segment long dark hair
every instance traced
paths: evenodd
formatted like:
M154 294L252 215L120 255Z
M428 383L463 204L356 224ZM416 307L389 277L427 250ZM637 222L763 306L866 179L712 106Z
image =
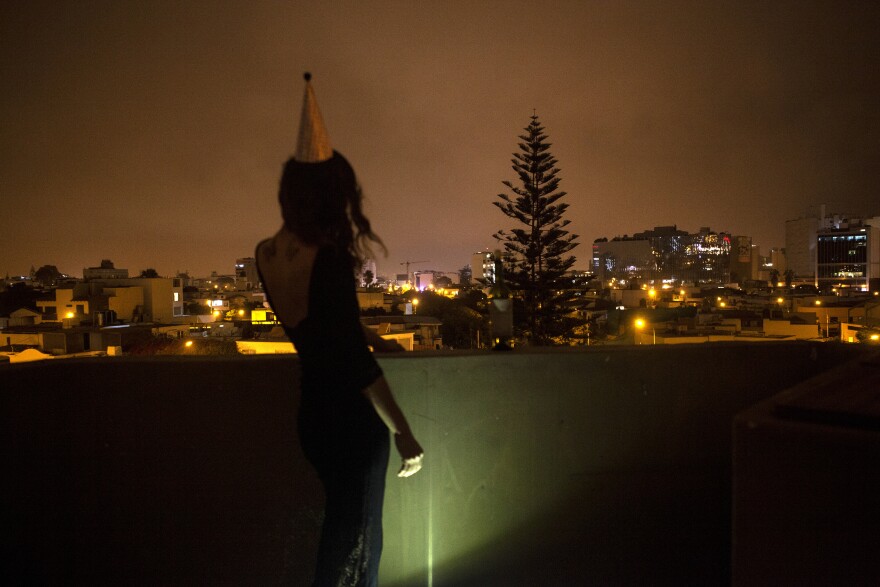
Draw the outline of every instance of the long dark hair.
M386 250L381 240L372 230L369 221L362 212L362 194L353 169L345 157L335 151L331 159L317 163L304 163L291 159L285 164L280 184L279 201L285 226L307 244L318 246L332 244L349 253L353 266L357 266L371 253L370 242L377 244L382 250Z

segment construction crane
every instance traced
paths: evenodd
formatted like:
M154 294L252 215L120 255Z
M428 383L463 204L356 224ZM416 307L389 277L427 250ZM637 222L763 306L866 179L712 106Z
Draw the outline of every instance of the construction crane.
M401 262L400 265L404 265L406 266L406 270L407 280L411 282L413 281L410 278L410 265L413 264L420 264L430 262L428 261L411 261L407 260L409 261Z

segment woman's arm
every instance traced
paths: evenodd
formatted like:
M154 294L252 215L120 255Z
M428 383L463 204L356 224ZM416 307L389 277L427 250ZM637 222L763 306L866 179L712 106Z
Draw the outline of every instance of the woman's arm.
M362 392L369 399L377 413L394 435L396 447L402 459L402 464L398 473L398 477L408 477L419 471L422 466L423 450L413 435L405 417L395 400L386 379L382 375Z

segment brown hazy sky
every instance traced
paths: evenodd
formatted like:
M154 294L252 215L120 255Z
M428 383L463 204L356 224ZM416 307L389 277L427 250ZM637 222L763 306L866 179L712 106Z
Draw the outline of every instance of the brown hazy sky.
M280 225L275 193L282 164L293 151L305 71L309 69L334 146L351 160L365 189L367 212L391 253L378 261L381 274L395 274L403 261L429 261L412 269L456 270L469 262L471 252L494 245L490 234L511 224L492 204L505 179L514 179L509 159L534 107L549 133L568 195L570 228L580 236L577 267L587 268L592 240L672 224L693 232L702 226L751 236L763 251L784 244L784 223L822 202L841 213L880 214L880 175L878 10L872 2L433 2L186 2L157 0L141 3L84 0L64 2L12 1L0 3L0 116L0 274L18 274L47 263L76 276L105 257L135 273L150 266L167 276L184 269L196 275L231 272L235 258L252 254L254 244Z

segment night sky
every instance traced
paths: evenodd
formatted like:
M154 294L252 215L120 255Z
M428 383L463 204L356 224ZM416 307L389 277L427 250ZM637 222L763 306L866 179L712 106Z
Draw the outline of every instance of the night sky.
M0 278L49 263L74 276L106 257L135 274L150 266L166 276L185 269L195 276L232 272L235 258L252 255L254 244L280 226L275 194L282 164L294 149L305 71L310 72L333 145L353 162L365 192L367 213L391 253L378 261L380 274L399 273L403 261L427 261L411 268L453 271L469 263L471 253L494 244L491 234L512 224L492 204L505 179L514 179L509 160L534 108L549 133L569 205L570 229L580 235L576 268L587 268L592 240L673 224L692 233L702 226L751 236L762 251L784 245L784 223L825 202L832 211L880 215L879 16L875 3L757 2L359 2L84 2L0 2L0 116Z

